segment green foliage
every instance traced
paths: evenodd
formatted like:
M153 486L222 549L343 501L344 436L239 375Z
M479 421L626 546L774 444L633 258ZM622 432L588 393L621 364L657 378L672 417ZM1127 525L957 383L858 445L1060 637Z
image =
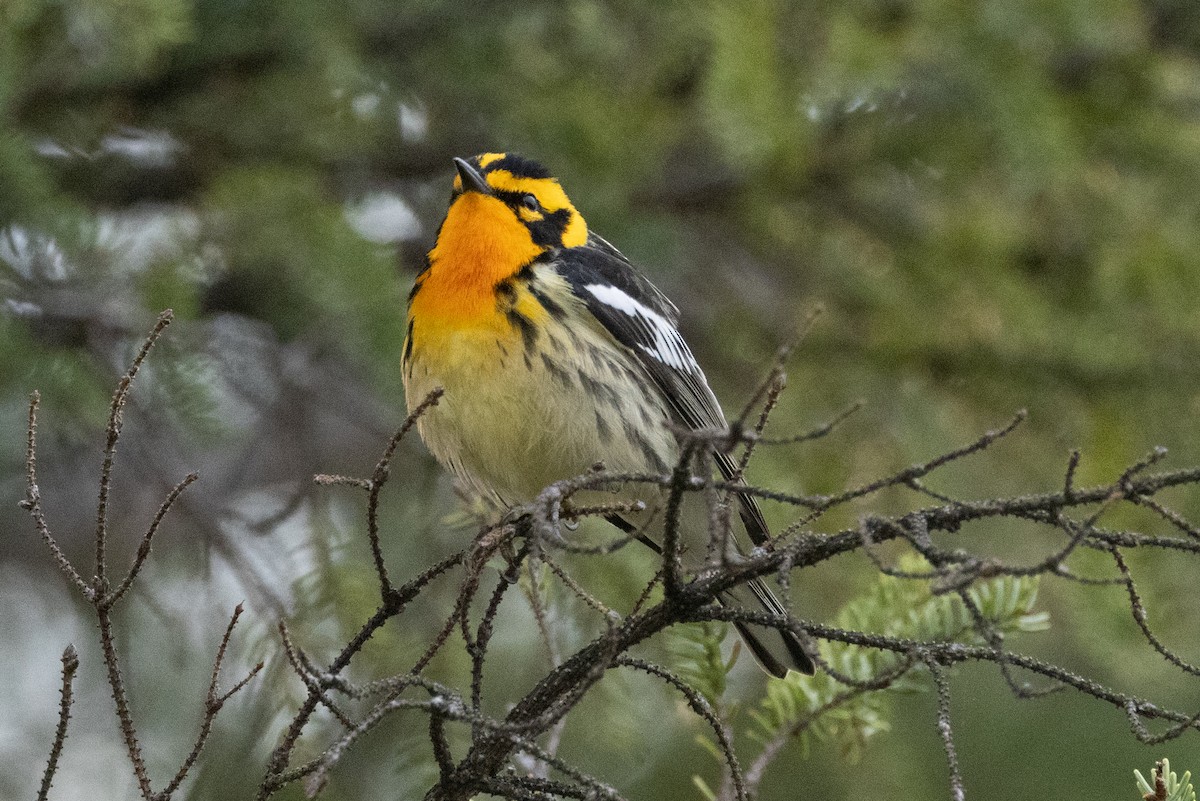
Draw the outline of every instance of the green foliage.
M752 734L764 743L801 724L801 741L805 748L811 738L835 743L847 759L858 760L869 738L888 729L886 693L878 690L859 694L820 670L814 677L791 673L786 679L770 681L763 702L751 713L756 725ZM929 580L902 578L881 574L873 587L841 609L835 624L842 628L914 640L980 643L971 614L960 597L954 594L932 595ZM966 593L985 619L1000 632L1035 632L1048 628L1048 613L1034 611L1038 589L1038 578L1002 576L975 584ZM899 668L905 657L894 652L829 641L822 644L822 655L836 670L862 683L877 681ZM919 665L898 675L887 687L887 692L922 691L926 685ZM899 570L917 574L930 569L919 557L909 555L901 560Z
M518 586L532 610L539 610L543 616L553 612L559 595L558 588L560 586L554 578L551 569L543 562L539 562L535 565L527 561L518 578ZM503 557L495 557L488 563L501 575L509 569L509 565Z
M1144 778L1140 771L1134 770L1138 790L1144 794L1143 798L1149 801L1196 801L1196 793L1191 781L1191 771L1186 771L1181 779L1170 769L1169 760L1165 758L1151 771L1151 777L1149 781ZM1161 777L1166 790L1166 797L1158 795L1155 786Z
M222 279L220 309L256 316L269 322L286 341L315 330L330 329L352 338L367 354L392 354L397 352L402 334L400 325L372 325L393 315L401 304L401 294L385 258L375 247L354 233L340 211L310 174L304 171L260 168L227 172L205 197L209 223L206 234L233 256Z
M667 643L671 656L671 667L685 682L701 694L713 709L722 709L727 683L727 676L734 660L726 660L722 655L721 646L729 627L721 621L677 625L668 631Z
M0 440L0 484L19 496L27 393L37 386L61 451L95 462L94 435L119 369L157 312L170 305L179 315L139 397L167 410L162 420L203 435L196 461L224 497L268 496L318 470L353 470L403 415L398 376L405 295L446 204L453 155L510 148L548 163L596 230L629 254L681 308L683 329L727 409L814 300L829 310L789 367L792 387L771 421L772 434L793 434L862 397L869 405L845 435L795 448L762 448L750 479L781 491L833 492L971 438L1017 407L1030 407L1029 433L1006 444L1003 462L971 461L938 478L938 490L967 497L1060 487L1066 452L1080 447L1079 485L1110 480L1154 444L1169 445L1188 462L1199 451L1200 297L1200 115L1200 4L1190 0L1017 0L977 4L932 0L852 0L848 2L553 0L491 6L442 0L395 4L377 0L0 0ZM844 622L884 633L960 636L967 618L954 597L920 595L921 583L884 581L845 610ZM438 525L449 495L416 445L403 461L408 516L387 545L414 569L474 532ZM243 390L204 336L228 317L266 329L262 346L308 398L245 393L227 420L225 396ZM295 596L329 621L327 646L372 602L369 569L332 551L313 561L321 575L296 579ZM1099 664L1138 635L1106 600L1078 610L1078 647ZM682 630L680 669L712 700L732 694L713 644L720 631ZM828 702L839 690L822 678L772 685L759 736ZM887 724L886 693L870 693L821 715L848 753ZM1028 584L996 581L972 589L1005 631L1039 626ZM276 427L251 441L272 473L247 463L218 476L223 436L254 419L270 402ZM1013 776L1002 797L1106 791L1112 780L1083 768L1051 787L1043 770ZM354 216L378 197L396 201L412 219L367 237ZM813 571L804 592L837 608L861 574ZM894 656L835 646L827 656L857 677L880 675ZM33 261L4 247L16 232L40 243ZM1028 734L1029 753L1056 753L1049 728ZM315 464L269 449L270 442L305 443ZM341 529L315 516L308 535L319 544ZM858 508L825 516L827 531L853 523ZM897 743L896 765L918 759L921 744ZM259 542L291 552L296 544L268 531ZM663 798L668 791L649 778L634 794ZM1200 503L1179 497L1177 510L1195 519ZM0 516L0 529L23 532L26 521ZM905 796L928 797L944 788L906 787ZM898 492L877 500L882 508L907 502ZM921 687L921 676L905 676L896 689ZM304 372L314 359L338 371Z
M147 372L152 379L146 382L147 403L163 410L174 425L194 433L206 441L217 442L234 431L234 427L222 418L218 408L216 388L220 386L218 371L220 366L204 354L193 352L181 352L169 344L161 348L164 352L161 366L154 364Z

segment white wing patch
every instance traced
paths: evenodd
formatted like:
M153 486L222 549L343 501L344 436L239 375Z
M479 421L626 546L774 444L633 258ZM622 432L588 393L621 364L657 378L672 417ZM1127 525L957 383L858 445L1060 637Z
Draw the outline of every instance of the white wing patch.
M633 318L643 333L645 342L638 342L637 346L659 362L683 372L699 372L700 368L689 348L678 331L668 319L615 286L606 284L589 284L584 287L600 302Z

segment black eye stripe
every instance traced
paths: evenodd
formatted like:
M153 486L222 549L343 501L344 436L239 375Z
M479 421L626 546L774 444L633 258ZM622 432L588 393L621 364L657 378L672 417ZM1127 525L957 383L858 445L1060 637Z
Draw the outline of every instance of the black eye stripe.
M506 190L495 190L495 196L509 206L516 208L524 205L523 201L526 197L531 196L531 193L523 192L518 192Z

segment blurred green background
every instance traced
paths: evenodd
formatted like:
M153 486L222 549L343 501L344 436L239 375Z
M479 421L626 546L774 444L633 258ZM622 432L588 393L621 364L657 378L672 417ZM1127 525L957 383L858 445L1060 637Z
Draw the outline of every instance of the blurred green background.
M27 393L42 390L41 491L57 535L86 574L107 398L157 312L171 306L178 316L136 390L118 457L114 558L122 565L167 489L193 468L203 476L159 539L151 566L121 622L135 709L159 786L192 738L212 653L232 604L248 601L237 659L269 658L272 669L225 712L189 797L245 797L300 685L278 663L274 620L287 615L308 652L323 658L374 608L374 586L355 492L310 486L314 472L367 474L403 410L398 365L405 295L445 209L453 156L512 149L549 164L593 227L637 262L684 311L683 328L727 408L739 409L776 348L818 303L827 311L795 355L773 433L804 431L861 398L868 406L835 435L809 447L763 450L752 478L784 492L831 492L940 453L1028 408L1031 422L1005 444L930 481L938 489L970 498L1059 488L1070 449L1081 448L1080 485L1110 481L1156 444L1171 447L1170 466L1200 463L1200 5L1193 0L848 0L844 2L382 2L374 0L4 0L0 13L0 639L0 796L32 797L53 729L59 653L74 641L82 656L79 706L53 798L135 797L111 716L91 626L20 510ZM1200 769L1194 739L1155 748L1136 743L1122 712L1067 693L1034 702L1013 700L992 668L955 672L953 710L969 798L1136 798L1131 771L1167 754L1178 769ZM715 776L715 764L694 738L704 730L654 681L616 675L602 684L567 731L563 752L636 798L699 798L690 775ZM1014 646L1187 711L1200 705L1200 691L1152 654L1133 628L1121 591L1044 581L1041 596L1053 627ZM764 788L765 799L862 797L866 787L905 799L949 794L929 695L899 698L881 735L852 767L830 746L788 753ZM404 447L387 500L387 548L396 573L410 576L471 536L447 481L414 439ZM431 777L423 723L401 718L355 751L326 791L329 799L412 798ZM1156 553L1129 554L1159 636L1197 661L1195 563ZM368 678L406 669L446 612L444 592L379 638L356 675ZM797 577L802 614L826 618L873 580L872 564L862 557L840 559ZM1044 531L1013 525L970 529L961 546L1033 562L1060 545ZM525 613L513 610L505 646L514 688L544 668ZM822 520L817 530L834 531L868 511L892 512L918 501L896 492ZM761 674L739 664L732 692L748 699L761 692ZM565 606L555 619L567 648L586 636ZM1169 502L1200 517L1200 494L1179 492ZM452 677L462 664L450 655L434 668ZM797 514L775 507L767 513L781 527ZM1131 515L1113 523L1166 527Z

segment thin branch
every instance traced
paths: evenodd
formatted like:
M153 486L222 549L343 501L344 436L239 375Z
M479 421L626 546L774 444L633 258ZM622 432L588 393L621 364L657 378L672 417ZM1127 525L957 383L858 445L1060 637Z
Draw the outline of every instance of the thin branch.
M937 702L937 727L947 759L950 775L951 798L955 801L964 801L965 793L950 718L950 696L949 687L943 667L934 660L925 662L935 681Z
M468 556L467 549L461 550L427 569L400 587L394 587L391 583L383 556L378 527L379 493L390 475L390 463L400 442L423 413L436 404L443 393L440 388L430 393L410 415L389 441L369 481L336 476L320 475L314 478L320 484L348 484L368 490L367 516L371 551L380 585L381 605L332 661L325 674L325 681L343 671L353 658L388 620L403 613L407 606L431 582L448 571L464 563ZM316 770L319 763L311 761L305 769L288 768L290 758L307 724L317 707L329 700L319 684L309 687L308 695L292 719L281 741L271 754L256 796L259 801L264 801L282 787ZM298 652L294 652L300 665L305 661Z
M142 797L149 801L154 797L132 716L126 689L115 644L110 610L97 603L97 615L104 663L120 730Z
M772 373L771 382L766 394L766 398L752 432L745 432L741 438L747 443L732 476L733 480L744 480L745 472L753 458L756 445L762 441L762 434L773 412L786 385L786 375L780 370Z
M366 490L370 490L372 482L368 479L336 475L318 474L313 477L314 483L324 486L350 486L360 488Z
M684 695L690 709L713 729L733 786L736 798L740 801L745 801L749 798L747 788L737 756L727 731L718 718L716 713L702 695L678 676L662 667L642 660L630 657L622 657L617 660L617 664L639 670L661 679Z
M446 784L452 781L454 766L454 762L444 730L445 716L436 706L429 714L429 730L433 753L439 772L442 784Z
M37 801L47 801L48 796L66 738L73 701L73 681L79 666L79 658L73 645L68 645L62 654L62 682L60 693L59 717L47 764L37 797Z
M695 440L687 440L683 445L679 459L672 473L664 516L664 530L661 555L662 559L663 587L668 597L675 597L681 592L683 581L680 559L681 541L679 528L683 497L687 489L696 489L698 485L692 478L691 463L697 446Z
M106 442L101 472L96 517L95 550L95 573L97 594L105 593L106 572L106 540L108 524L108 508L113 464L123 422L123 412L129 391L136 376L154 344L173 318L173 311L168 309L161 313L155 325L143 343L131 365L119 382L118 387L112 398L106 432Z
M1192 524L1177 512L1171 509L1152 497L1135 497L1131 499L1134 503L1149 508L1190 538L1200 540L1200 528Z
M135 581L145 561L150 554L152 541L167 513L185 489L198 479L198 474L194 472L189 474L180 482L173 487L155 515L140 544L134 560L126 576L115 590L103 599L103 603L110 608L120 601Z
M535 543L528 550L528 558L523 562L529 579L529 587L525 594L527 600L534 615L540 638L545 646L550 669L558 668L562 661L560 650L548 624L545 605L538 589L538 578L535 573L541 564L553 565L544 558ZM565 717L556 722L550 729L546 740L545 751L552 756L557 756L566 723ZM549 763L541 762L532 766L531 774L541 778L548 778ZM477 709L482 707L482 698L475 701Z
M104 666L121 737L132 766L139 793L145 801L167 801L177 790L196 763L211 730L213 719L223 704L250 681L262 667L261 663L224 695L217 695L216 681L236 621L241 612L240 604L228 626L218 651L198 737L191 751L184 759L174 778L158 794L153 791L133 717L125 678L117 649L112 613L114 607L132 588L150 554L153 540L170 510L186 488L198 478L191 473L171 490L153 518L142 538L129 570L113 592L109 590L107 548L112 471L123 425L123 416L134 380L154 345L171 321L173 313L168 309L162 313L142 344L129 368L119 381L111 402L105 433L104 459L101 466L96 514L94 578L89 584L70 564L50 533L41 504L37 483L36 440L38 393L32 395L29 410L26 459L26 499L20 504L30 512L38 530L59 567L88 600L95 611ZM62 746L70 705L70 683L79 662L72 647L64 655L64 696L59 728L40 798L45 797Z
M612 621L619 618L619 613L608 607L584 589L563 567L543 553L540 559L569 590L585 604L603 616L607 620Z
M1132 615L1143 635L1152 647L1166 660L1186 673L1195 676L1200 676L1200 668L1184 660L1162 643L1149 627L1147 611L1137 590L1128 566L1119 548L1111 548L1111 554L1127 590Z
M95 577L89 599L95 608L104 662L120 730L141 795L148 801L154 797L134 723L114 639L106 573L106 544L109 496L113 463L122 427L122 415L132 383L154 344L171 321L173 314L169 308L161 314L139 350L131 365L119 382L110 406L96 515L95 552ZM148 539L143 539L143 546L148 549ZM139 562L135 560L135 568L130 571L135 573ZM160 509L159 521L165 511ZM153 523L150 529L157 530Z
M203 750L218 714L226 701L246 686L264 668L264 663L260 661L239 681L229 691L219 695L218 688L219 674L235 627L244 610L240 602L235 608L217 650L206 695L200 729L192 748L181 764L175 775L165 788L156 795L157 801L165 801L173 795L191 771Z
M26 497L18 504L29 512L41 537L46 544L55 562L71 583L75 585L89 601L94 597L94 591L71 564L52 535L43 510L37 478L37 413L40 401L40 392L34 391L30 397L28 416L26 460Z
M823 305L817 305L808 312L797 328L793 336L778 349L769 371L756 387L750 398L746 402L731 426L731 431L737 432L742 431L754 408L777 382L783 374L784 367L793 350L805 339L824 312Z
M1068 502L1071 501L1074 495L1074 484L1076 472L1080 462L1081 456L1080 451L1076 449L1071 452L1064 478L1063 495Z
M1146 710L1132 699L1125 704L1125 710L1135 737L1144 744L1151 745L1156 745L1176 739L1188 730L1200 728L1200 711L1188 718L1181 720L1175 725L1157 735L1152 734L1140 720Z
M887 487L903 484L923 477L948 464L984 450L1011 433L1026 420L1028 415L1024 409L1016 413L1011 421L1000 429L987 432L969 444L941 455L923 463L913 465L890 476L820 500L818 509L827 509L876 492Z
M472 659L471 674L471 700L473 708L478 710L483 708L483 672L487 652L494 630L494 623L501 604L509 589L517 583L523 566L529 566L525 558L531 552L531 543L527 541L518 553L510 561L507 568L499 577L476 631L473 643L468 640L468 651ZM539 616L539 623L544 634L544 620ZM534 613L540 613L540 606L537 606ZM549 646L553 654L553 645Z
M399 587L395 587L385 601L331 662L325 674L326 680L344 670L353 658L388 620L401 614L412 600L432 581L464 562L468 551L463 549L437 563ZM321 703L321 694L310 689L308 695L292 719L281 741L270 757L256 797L260 801L264 801L284 786L316 770L317 762L309 763L307 769L295 768L289 770L288 761L313 713Z
M411 709L432 712L436 701L421 701L397 697L408 687L418 686L424 688L434 698L450 699L436 704L442 711L444 720L447 711L453 708L461 709L462 705L455 692L449 687L410 674L387 680L388 698L378 704L356 725L348 730L316 759L280 775L277 779L280 787L307 776L306 791L311 798L326 784L329 771L338 763L345 752L359 739L372 730L389 715L397 711Z
M826 437L848 419L863 409L866 405L864 400L857 400L826 422L808 431L796 435L780 437L758 437L758 443L764 445L785 445L796 444Z
M286 622L281 620L277 626L284 649L285 656L293 670L309 690L310 694L315 694L320 703L328 709L346 729L353 729L356 724L328 695L318 679L307 670L307 658L300 649L295 646L291 639Z
M392 459L400 442L416 423L419 418L431 408L437 405L445 390L439 387L431 391L409 415L401 426L391 438L373 472L370 481L367 511L368 523L368 535L382 595L385 599L392 591L391 585L381 547L378 526L378 510L380 493L388 478Z
M563 782L551 780L541 776L525 776L509 773L481 780L479 789L483 792L518 801L550 801L554 798L574 798L583 801L594 801L597 797L595 788L587 785L567 784ZM608 798L618 801L621 797L614 792L609 794Z

